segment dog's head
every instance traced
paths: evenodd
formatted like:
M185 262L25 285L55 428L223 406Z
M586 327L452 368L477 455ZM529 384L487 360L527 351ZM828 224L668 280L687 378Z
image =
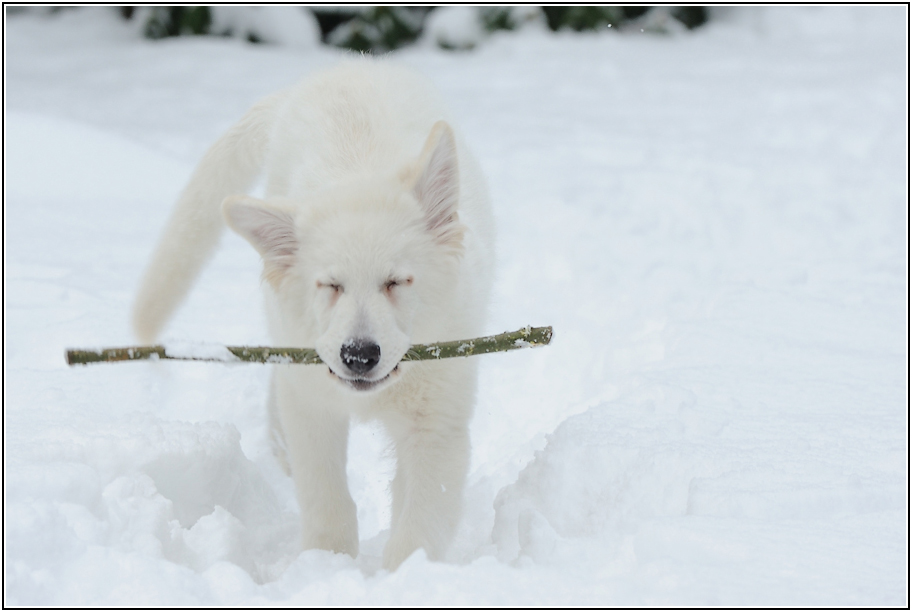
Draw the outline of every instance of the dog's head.
M413 330L441 313L435 307L451 297L451 275L461 254L464 229L458 218L459 181L455 140L447 123L436 123L418 159L393 175L348 181L309 196L305 207L285 201L263 201L244 196L227 198L222 209L229 226L250 242L264 258L264 278L277 292L288 324L299 326L305 336L315 338L317 352L339 383L358 392L378 390L393 382L400 375L399 362L412 343Z

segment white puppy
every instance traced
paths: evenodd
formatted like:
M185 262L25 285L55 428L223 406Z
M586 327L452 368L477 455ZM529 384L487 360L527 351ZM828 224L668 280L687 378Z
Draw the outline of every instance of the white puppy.
M261 254L270 333L276 346L315 347L326 366L275 365L269 402L279 454L293 478L302 515L303 546L357 555L359 546L356 510L346 482L346 457L350 415L382 420L394 441L398 469L392 484L392 523L382 563L392 570L419 547L433 559L442 558L457 526L470 454L468 424L475 400L477 360L399 363L410 344L481 336L492 277L493 225L484 182L476 163L447 122L447 112L431 85L417 75L381 60L363 59L343 63L258 103L208 151L179 200L144 277L134 308L134 328L141 341L152 342L186 293L216 246L225 221ZM243 195L262 172L268 181L265 201Z

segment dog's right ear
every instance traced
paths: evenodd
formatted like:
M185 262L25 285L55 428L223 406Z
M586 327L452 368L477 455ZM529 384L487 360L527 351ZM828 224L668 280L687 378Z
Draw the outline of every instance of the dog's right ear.
M275 287L278 286L287 270L293 265L298 243L295 231L293 214L289 211L278 208L264 201L247 196L231 196L222 202L222 211L228 226L247 240L262 256L264 264L263 277Z

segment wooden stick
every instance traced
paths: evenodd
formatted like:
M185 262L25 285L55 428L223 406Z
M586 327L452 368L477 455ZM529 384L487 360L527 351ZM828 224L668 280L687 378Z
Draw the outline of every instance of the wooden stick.
M92 363L163 359L205 361L229 363L244 362L290 364L323 364L315 349L305 348L254 347L236 346L186 346L156 345L98 349L69 349L65 352L68 365L84 365ZM441 342L425 345L412 345L401 361L433 360L468 356L549 345L552 335L552 327L527 327L516 331L466 340Z

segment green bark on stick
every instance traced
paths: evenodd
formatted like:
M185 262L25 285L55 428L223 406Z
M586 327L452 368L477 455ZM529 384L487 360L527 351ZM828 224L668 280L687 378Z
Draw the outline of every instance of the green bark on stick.
M315 349L303 348L257 347L232 346L222 347L222 355L214 355L174 350L162 345L99 349L101 350L69 349L65 352L68 365L83 365L93 363L138 360L154 360L161 359L207 361L231 363L238 362L296 364L318 364L322 362ZM436 360L535 347L549 344L552 336L552 327L527 327L520 330L472 339L413 345L403 357L402 361Z

